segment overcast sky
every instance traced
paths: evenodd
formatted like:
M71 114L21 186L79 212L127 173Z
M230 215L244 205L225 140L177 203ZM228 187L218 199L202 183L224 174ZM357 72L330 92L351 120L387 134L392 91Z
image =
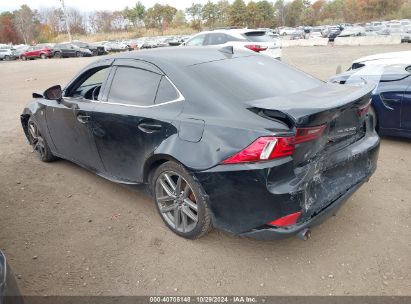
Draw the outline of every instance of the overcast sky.
M64 0L66 7L70 6L75 7L83 11L102 10L121 10L127 6L134 6L138 0L102 0L98 1L94 0ZM14 10L19 8L22 4L26 4L34 9L38 9L42 7L56 7L60 5L60 0L0 0L0 11ZM192 2L205 4L208 0L139 0L147 7L151 7L156 3L165 4L169 4L179 9L184 9L190 6ZM216 0L212 2L217 2Z

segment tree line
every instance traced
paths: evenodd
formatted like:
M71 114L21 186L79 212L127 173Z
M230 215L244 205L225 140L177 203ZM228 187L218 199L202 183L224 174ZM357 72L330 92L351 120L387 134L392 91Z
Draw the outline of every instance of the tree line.
M411 18L411 0L318 0L314 2L307 0L294 0L290 1L278 0L274 2L264 0L244 2L244 0L235 0L231 3L226 0L215 2L208 1L205 5L194 3L184 10L178 10L171 5L155 4L147 9L140 0L132 7L128 7L118 11L110 11L98 10L91 12L82 12L77 9L68 7L65 15L61 8L52 7L35 10L26 5L22 5L18 10L1 12L0 17L0 43L23 43L27 44L52 41L57 35L67 33L66 18L72 34L107 33L123 31L138 31L144 28L155 29L160 33L169 28L185 28L190 27L196 30L211 28L231 26L245 26L251 28L273 28L281 26L316 25L344 23L359 23L374 20Z

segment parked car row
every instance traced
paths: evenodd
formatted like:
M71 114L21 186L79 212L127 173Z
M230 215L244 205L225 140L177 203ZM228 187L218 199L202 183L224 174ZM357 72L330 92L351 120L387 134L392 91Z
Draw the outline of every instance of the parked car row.
M23 45L15 46L3 45L0 49L0 60L13 60L18 59L25 60L38 59L56 58L79 57L98 56L107 54L113 51L121 51L130 50L130 47L124 48L118 48L114 47L114 42L101 43L89 43L78 41L71 42L67 42L54 44L50 43L39 44L32 46Z
M411 42L411 20L403 19L404 20L376 21L367 23L355 24L344 23L340 24L328 25L312 27L310 26L300 26L295 28L287 27L281 27L274 30L281 36L289 36L291 40L315 38L327 38L332 42L337 37L375 36L385 36L389 35L396 36L400 36L402 42Z

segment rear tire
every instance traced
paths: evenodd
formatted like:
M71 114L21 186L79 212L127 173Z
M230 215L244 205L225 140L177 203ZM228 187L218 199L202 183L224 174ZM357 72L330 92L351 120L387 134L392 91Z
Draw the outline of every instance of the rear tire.
M54 53L54 57L57 58L62 58L62 56L61 52L58 51Z
M5 61L9 61L10 60L10 56L8 55L7 54L4 58Z
M155 204L158 211L165 224L176 234L188 239L197 239L209 232L212 228L211 219L211 215L208 206L207 197L201 186L186 170L182 165L172 161L168 161L157 168L154 173L151 183L154 194Z
M42 135L39 130L38 125L32 117L30 117L27 124L28 134L28 138L30 143L34 150L37 154L41 161L46 162L51 162L57 159L52 153L46 141Z

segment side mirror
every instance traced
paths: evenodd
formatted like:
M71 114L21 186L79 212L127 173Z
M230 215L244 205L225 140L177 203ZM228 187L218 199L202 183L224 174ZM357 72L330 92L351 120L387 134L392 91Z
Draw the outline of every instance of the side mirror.
M60 85L56 85L56 86L51 87L46 90L43 95L44 95L45 98L49 100L55 100L59 102L62 100L62 90Z

